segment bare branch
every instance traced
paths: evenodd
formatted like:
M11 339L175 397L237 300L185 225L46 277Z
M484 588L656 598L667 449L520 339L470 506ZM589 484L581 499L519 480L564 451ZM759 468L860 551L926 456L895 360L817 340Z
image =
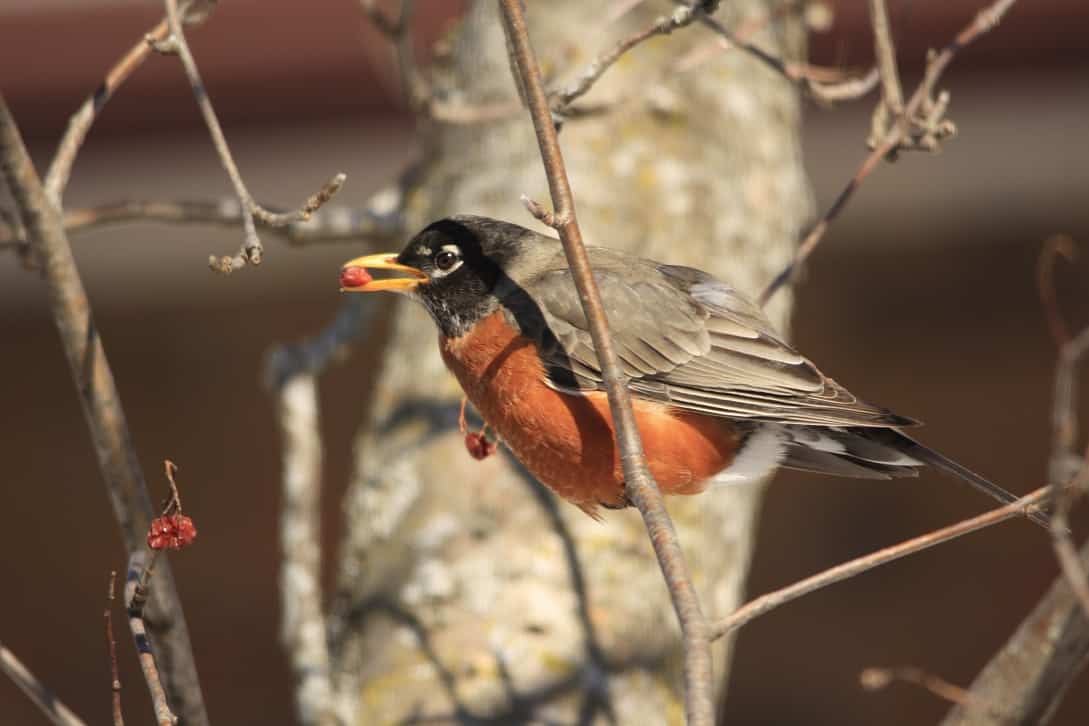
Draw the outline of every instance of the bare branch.
M164 43L169 36L168 22L164 19L155 26L109 69L102 83L87 98L71 118L45 177L44 184L48 197L58 208L62 207L63 192L68 182L75 159L95 120L116 91L147 58L152 50ZM216 8L216 0L188 0L182 7L184 25L192 27L202 24Z
M710 726L714 722L711 679L712 675L708 627L672 524L657 486L648 471L626 384L618 365L601 299L594 280L576 217L573 198L536 57L531 46L520 0L499 0L505 30L536 133L555 211L554 223L562 242L602 369L624 475L626 496L640 511L664 575L682 631L684 651L685 708L689 726ZM714 3L700 3L700 9L713 9Z
M802 92L819 102L827 104L861 98L878 86L879 76L876 67L862 75L852 75L837 69L823 68L804 63L787 62L752 43L749 39L765 26L769 20L793 6L786 4L777 8L768 18L746 23L736 32L730 30L710 15L690 6L678 8L685 18L684 25L673 27L674 16L659 18L649 26L623 39L619 43L595 58L568 85L548 91L553 114L564 119L579 119L615 112L645 98L671 75L689 72L721 53L736 48L748 53L799 87ZM617 99L578 104L573 103L586 94L619 58L646 40L685 26L697 19L720 36L714 42L694 48L638 88ZM427 109L430 118L447 123L465 125L490 122L512 117L522 109L520 103L514 99L484 104L467 104L431 98ZM619 10L625 12L637 3L623 5Z
M725 618L712 625L712 637L718 638L779 607L810 593L910 555L1006 520L1023 515L1049 494L1049 487L1042 487L1011 504L857 558L841 564L788 586L753 599Z
M1051 427L1052 431L1051 453L1048 464L1048 478L1052 482L1054 506L1051 517L1051 529L1056 556L1072 590L1089 617L1089 577L1081 566L1069 530L1069 513L1076 499L1089 493L1089 450L1081 457L1076 450L1078 424L1077 409L1078 387L1077 368L1081 359L1089 350L1089 327L1073 339L1058 301L1053 278L1054 266L1057 256L1072 260L1077 250L1072 239L1062 234L1046 240L1038 259L1037 278L1041 306L1059 353L1054 384Z
M129 559L124 595L130 629L138 655L140 666L150 693L157 724L161 726L173 726L178 723L178 719L171 709L161 679L143 617L144 606L147 598L147 585L154 567L157 551L153 551L149 561L147 549L142 549L133 553Z
M874 37L875 54L882 87L882 98L874 109L871 127L871 133L868 143L870 148L876 147L887 133L890 123L903 123L903 99L896 59L896 54L885 0L869 0L871 21Z
M412 29L412 20L415 10L415 0L401 0L398 29L395 39L395 48L399 72L404 94L411 108L416 114L426 110L431 93L430 85L419 70L416 60Z
M32 257L32 250L28 239L26 230L17 212L0 207L0 249L9 248L14 249L24 268L29 270L35 267Z
M942 722L942 726L990 725L996 723L992 713L1002 714L1002 723L1044 725L1050 720L1066 690L1089 660L1089 619L1071 590L1067 579L1060 574L1038 604L978 676L969 689L973 703L987 704L988 710L975 709L968 704L955 706ZM1089 566L1089 542L1080 549L1079 567Z
M33 701L47 719L56 726L85 726L84 722L78 717L64 704L38 679L26 667L12 652L0 643L0 671L6 674L25 695Z
M1071 337L1069 326L1064 318L1057 299L1053 278L1056 259L1060 256L1069 262L1074 260L1077 254L1077 249L1072 238L1066 235L1056 235L1046 240L1038 258L1037 271L1037 284L1042 308L1052 337L1056 344L1060 348L1069 342Z
M997 25L1017 0L995 0L993 4L978 13L972 22L959 32L956 37L939 52L930 56L923 78L905 107L903 115L906 122L893 124L881 141L864 160L824 214L817 220L804 237L792 261L772 279L760 296L759 303L764 306L775 292L792 278L801 265L816 248L831 222L843 209L857 188L881 161L897 150L921 148L933 151L941 139L953 133L953 126L942 119L949 97L943 94L936 102L933 98L933 91L940 77L958 52Z
M697 18L713 13L719 3L702 1L678 7L671 15L659 17L647 27L622 40L613 47L598 56L570 83L552 94L552 107L554 111L560 112L574 101L589 91L592 87L621 56L649 38L670 34L674 31L688 26Z
M121 682L119 677L116 650L116 640L114 634L112 611L115 595L116 571L110 570L108 582L107 605L104 612L107 644L110 666L112 702L112 718L114 726L124 726L121 696Z
M862 76L845 78L828 78L828 71L802 63L790 63L752 43L750 39L761 28L762 24L752 24L736 34L713 17L702 16L700 22L720 36L720 40L725 48L735 47L747 53L798 86L801 91L818 102L827 103L857 99L866 95L876 87L880 78L876 67Z
M170 34L166 47L156 46L160 51L177 53L185 71L197 103L222 164L246 213L242 218L244 237L243 245L235 256L209 257L210 269L227 274L248 264L259 264L264 250L256 231L255 218L269 225L280 226L308 219L315 210L337 193L346 179L345 173L339 173L330 178L317 193L307 200L298 210L288 213L274 213L261 207L251 195L242 179L204 85L195 61L186 41L178 7L178 0L164 0Z
M961 704L973 702L971 694L963 688L920 668L912 666L886 668L870 667L860 673L859 682L865 690L873 692L883 690L896 681L912 684L920 687L946 701Z
M816 248L822 239L830 223L836 218L865 179L896 144L887 142L868 155L822 216L815 222L801 242L793 258L769 283L758 298L758 305L765 306L773 295L784 285L791 281L799 268Z
M70 120L45 177L44 184L48 196L53 204L61 209L63 193L66 187L77 155L99 113L115 92L146 59L151 53L151 42L162 42L170 34L164 19L156 25L125 54L107 73L102 83L86 99Z
M363 208L328 206L312 214L308 221L296 221L281 227L267 227L270 232L295 245L332 242L369 240L376 244L397 239L404 232L403 209L403 195L394 184L377 193ZM236 227L243 223L243 211L236 198L226 198L218 201L147 201L135 200L121 201L90 208L78 208L65 211L63 216L66 232L78 232L103 226L135 222L153 222L187 224L208 224ZM10 226L0 226L0 250L8 249L21 250L27 245L24 232Z
M1069 530L1069 512L1076 498L1085 495L1089 489L1089 450L1079 459L1074 449L1077 432L1077 368L1081 359L1089 350L1089 327L1061 346L1055 379L1052 421L1052 452L1049 464L1049 475L1053 483L1055 505L1050 519L1054 548L1063 573L1089 618L1089 577L1079 561Z
M397 18L393 19L384 12L374 0L359 0L360 7L375 28L387 38L393 45L402 92L413 113L430 115L435 102L428 79L420 72L416 59L412 28L412 20L415 13L415 0L401 0Z
M41 263L54 318L96 451L100 467L128 553L141 549L151 515L151 504L110 367L90 312L89 304L57 209L48 199L6 103L0 94L0 166L26 226L28 237ZM153 602L153 623L172 669L166 674L173 699L189 725L202 726L207 720L183 612L172 577L165 565Z

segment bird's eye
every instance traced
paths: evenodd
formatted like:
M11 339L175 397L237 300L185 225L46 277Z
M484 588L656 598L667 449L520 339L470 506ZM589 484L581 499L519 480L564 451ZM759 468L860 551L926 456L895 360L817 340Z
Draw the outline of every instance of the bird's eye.
M459 259L458 254L450 250L443 249L436 254L434 260L438 269L444 271L448 271L455 266Z

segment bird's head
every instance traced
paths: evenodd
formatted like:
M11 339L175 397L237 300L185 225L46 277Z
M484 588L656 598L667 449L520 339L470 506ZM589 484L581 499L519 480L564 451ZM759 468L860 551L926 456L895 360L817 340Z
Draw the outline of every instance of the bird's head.
M539 235L518 225L485 217L460 215L433 222L409 241L400 253L383 253L349 260L340 270L341 290L347 292L390 291L408 295L422 303L428 310L443 334L448 337L460 337L479 319L494 311L498 305L496 289L526 257ZM368 270L386 270L400 273L399 277L376 279L371 277Z

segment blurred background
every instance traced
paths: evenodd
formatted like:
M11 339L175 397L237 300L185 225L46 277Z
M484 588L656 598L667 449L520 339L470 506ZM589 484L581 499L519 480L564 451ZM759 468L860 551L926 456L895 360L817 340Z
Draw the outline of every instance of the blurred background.
M1040 246L1051 234L1068 233L1089 252L1089 12L1080 0L1019 2L1002 26L963 53L945 76L959 133L937 156L911 155L873 175L832 228L799 284L792 337L812 359L860 395L928 423L920 438L1018 493L1044 483L1055 350L1041 317L1035 279ZM207 271L208 253L233 254L241 240L238 229L134 224L81 233L72 242L154 498L165 493L161 459L177 461L186 510L198 521L200 546L172 558L211 715L215 723L291 723L290 676L278 642L277 533L279 462L272 400L260 381L263 356L276 345L316 332L336 311L338 263L359 252L352 244L290 246L265 233L266 261L227 278ZM966 686L1058 573L1046 535L1015 520L805 597L750 624L741 633L725 714L732 724L914 724L935 722L949 705L912 686L897 684L875 695L859 688L858 673L868 666L914 665ZM123 553L40 280L10 253L0 259L0 324L4 332L0 443L5 489L0 510L0 639L89 723L109 722L109 677L102 622L107 572L123 567ZM338 203L361 203L417 154L387 45L350 0L233 0L189 38L241 169L254 195L268 204L293 207L337 170L349 175ZM782 473L768 491L750 582L752 595L781 586L844 560L975 513L990 505L967 487L926 472L919 480L873 483ZM66 200L69 209L134 198L164 200L228 198L230 191L176 59L153 56L107 107L77 162ZM5 0L0 5L0 85L42 170L70 115L111 64L161 17L161 3L131 0ZM364 343L321 383L326 457L325 542L335 548L342 524L339 508L371 359ZM822 210L861 161L874 96L864 101L830 110L808 106L803 134L807 165ZM889 2L907 85L914 83L927 47L942 44L970 19L980 2ZM833 25L811 39L813 63L864 67L871 54L865 3L832 1ZM1089 265L1084 256L1057 269L1057 289L1073 327L1089 323ZM128 637L119 637L126 712L137 723L149 713ZM429 0L418 14L421 45L438 36L459 11L459 3ZM0 723L42 723L31 704L6 680L0 678ZM1072 688L1055 723L1082 724L1089 709L1089 675ZM1079 542L1089 528L1084 510L1075 521Z

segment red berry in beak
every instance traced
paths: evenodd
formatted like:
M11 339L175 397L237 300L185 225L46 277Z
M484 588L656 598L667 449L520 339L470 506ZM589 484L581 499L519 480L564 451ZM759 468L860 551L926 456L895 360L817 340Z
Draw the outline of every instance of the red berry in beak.
M361 287L372 281L373 278L365 268L356 266L352 266L343 268L340 273L340 286L348 289Z

